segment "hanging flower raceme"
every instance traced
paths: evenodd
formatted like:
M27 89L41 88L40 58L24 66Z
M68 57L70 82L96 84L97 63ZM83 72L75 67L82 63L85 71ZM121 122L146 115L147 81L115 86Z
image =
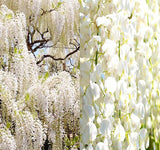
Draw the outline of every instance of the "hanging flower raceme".
M31 26L34 28L32 29L37 29L42 33L49 29L50 33L50 34L53 44L55 44L58 42L65 44L63 45L68 45L71 39L74 39L75 34L79 33L79 27L78 29L79 19L79 4L78 0L62 0L64 1L58 0L53 0L55 1L49 0L17 0L8 1L6 0L4 1L0 1L0 4L6 5L7 7L15 12L23 12L27 21L27 26Z
M160 3L153 1L123 0L119 1L115 0L101 0L93 1L83 0L81 4L81 28L82 54L82 73L81 77L87 82L82 82L81 87L81 96L83 107L82 106L81 129L82 127L81 134L82 134L81 145L83 149L94 149L98 150L109 149L125 149L130 150L135 149L159 149L160 143L159 135L160 133L158 129L159 127L159 101L160 97L159 92L160 77L159 73L160 71L159 64L160 60L159 35L160 31L159 20L160 10L159 12ZM84 133L84 128L92 121L96 127L97 133L96 137L92 138L92 133L88 128L88 132ZM84 140L84 135L88 134ZM85 75L88 78L85 80Z

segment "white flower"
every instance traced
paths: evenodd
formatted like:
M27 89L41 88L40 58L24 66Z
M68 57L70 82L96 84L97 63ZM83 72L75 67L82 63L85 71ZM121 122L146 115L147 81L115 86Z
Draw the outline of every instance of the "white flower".
M106 119L102 120L102 121L100 125L100 133L103 135L110 137L112 126L112 125L109 119Z
M94 72L90 74L90 78L93 82L97 82L98 81L100 77L102 72L102 68L101 64L97 64L95 68L94 67Z
M140 102L141 103L136 104L135 108L136 106L135 111L136 115L140 117L142 120L144 118L145 112L144 104Z
M93 147L91 143L90 143L87 148L87 150L93 150Z
M126 95L127 91L127 83L123 80L119 80L117 83L116 97L118 100L122 95Z
M101 36L95 36L94 34L93 38L95 41L96 42L101 42Z
M88 121L93 121L95 117L95 111L93 106L89 105L85 105L84 107L84 111L83 115L86 119L87 118Z
M93 99L94 101L91 87L90 85L87 89L86 93L87 94L83 96L83 100L84 104L88 105L92 105Z
M143 128L140 130L140 134L139 132L141 142L145 140L147 135L147 129Z
M91 80L90 84L92 93L94 97L94 100L97 100L100 96L100 89L98 85L99 84L93 83Z
M105 105L104 114L105 117L108 118L113 115L114 111L114 104L111 104L109 103Z
M91 10L95 9L96 6L96 9L99 1L100 0L86 0L86 2L85 2L91 9Z
M133 113L131 115L131 119L133 127L138 128L140 127L140 118Z
M81 132L83 132L82 136L82 140L84 144L88 144L90 142L95 140L97 135L97 129L94 123L90 122L85 126L85 127L83 131Z
M108 92L105 93L104 101L106 104L109 103L113 104L115 100L115 99L114 95L112 95Z
M96 145L95 150L109 150L107 145L106 145L102 142L100 142Z
M147 126L149 129L153 126L152 125L151 117L148 117L147 122Z
M114 136L119 142L123 142L125 138L125 132L124 128L121 124L119 120L118 126L117 124L114 134Z
M99 16L96 20L97 27L98 26L102 26L100 25L107 26L110 24L110 19L108 19L104 16L100 17Z
M131 132L129 135L129 143L133 145L132 148L133 146L136 147L138 150L139 146L139 134L136 132Z
M105 52L110 53L108 54L112 56L115 52L116 45L115 41L108 39L106 39L105 42L102 47L102 51Z
M135 150L135 148L133 144L131 143L130 143L127 148L127 150Z
M128 66L128 62L126 61L120 60L119 63L118 70L118 74L122 77L120 78L126 80L128 77L128 70L129 72L128 68L129 70Z
M135 5L135 1L133 0L134 1L130 0L121 0L120 2L122 9L128 9L126 10L130 13L128 14L131 14L133 9Z
M110 60L107 64L107 69L109 73L112 73L116 75L117 74L118 74L119 58L118 55L113 55Z
M116 79L113 77L108 77L105 81L105 88L106 88L108 92L114 93L116 90Z
M125 44L121 46L120 51L120 57L122 60L126 60L127 58L128 52L129 54L130 49L129 45Z
M140 130L139 136L140 134L140 144L141 150L145 150L146 148L145 147L145 143L147 136L147 129L143 128Z
M146 84L144 80L139 80L138 83L138 88L139 92L144 93L145 91Z
M114 25L113 25L110 31L110 35L112 40L116 41L120 40L121 31L120 27L116 24Z

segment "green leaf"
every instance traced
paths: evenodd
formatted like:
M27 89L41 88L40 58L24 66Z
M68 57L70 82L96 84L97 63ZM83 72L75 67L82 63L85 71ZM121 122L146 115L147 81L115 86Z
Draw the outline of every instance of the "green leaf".
M58 8L64 3L62 2L58 2L57 7Z
M21 111L19 111L19 115L23 116L25 114Z
M37 118L37 113L35 112L33 112L32 115L34 119Z
M42 77L42 75L40 75L39 74L38 79L41 79Z
M25 58L21 55L20 58L23 59Z
M12 14L6 14L6 16L4 16L8 19L11 19L12 18Z
M79 136L75 136L75 138L74 138L77 143L79 140Z
M65 144L66 146L70 146L70 142L68 138L66 138Z
M47 72L44 77L45 81L49 76L49 72Z
M54 4L52 2L52 8L55 8Z
M82 0L78 0L80 4L82 4Z
M76 71L75 66L72 70L73 73L77 72Z
M25 97L25 101L27 101L31 98L30 97L29 93L26 93Z
M7 122L6 127L9 128L11 127L11 123L9 122Z
M15 109L14 113L15 117L17 115L17 111Z
M20 55L22 53L23 49L19 49L18 52Z
M15 48L14 51L15 49L15 54L19 53L18 52L18 48L16 46Z
M146 0L146 2L149 6L149 0Z
M80 60L78 63L78 69L80 69Z

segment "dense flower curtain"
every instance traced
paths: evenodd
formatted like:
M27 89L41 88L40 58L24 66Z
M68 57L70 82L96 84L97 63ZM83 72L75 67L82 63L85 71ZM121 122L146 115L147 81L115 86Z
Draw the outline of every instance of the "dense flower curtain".
M81 39L81 99L82 107L82 116L80 121L81 133L81 149L86 150L131 150L160 149L160 87L160 10L160 3L156 0L151 1L149 0L97 0L82 0L81 3L80 23Z

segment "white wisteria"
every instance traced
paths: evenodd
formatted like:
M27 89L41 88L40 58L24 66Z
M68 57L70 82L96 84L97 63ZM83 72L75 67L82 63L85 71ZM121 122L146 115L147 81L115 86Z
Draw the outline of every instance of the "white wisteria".
M149 149L160 150L160 10L160 3L156 0L102 0L82 0L81 3L80 25L81 49L81 90L82 112L80 123L82 139L81 140L81 149L84 150L125 150L142 150Z
M0 0L0 149L5 150L40 150L51 149L55 150L79 148L78 140L79 138L79 118L80 112L79 105L79 84L78 51L80 47L78 42L79 26L79 2L76 0L65 1L37 0L13 0L9 1L5 0ZM57 69L58 65L65 66ZM51 58L45 62L46 57ZM70 63L67 69L67 65L70 59ZM73 45L69 47L71 43Z

